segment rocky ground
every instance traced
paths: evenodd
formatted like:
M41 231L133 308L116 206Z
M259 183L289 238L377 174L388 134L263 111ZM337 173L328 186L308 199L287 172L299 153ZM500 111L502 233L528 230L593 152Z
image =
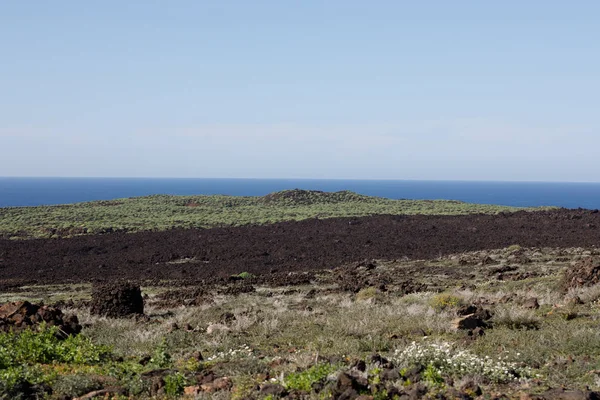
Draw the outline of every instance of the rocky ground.
M600 386L600 284L600 249L593 247L526 247L516 244L505 248L453 253L425 259L395 259L367 258L324 269L276 271L261 275L241 273L199 282L170 281L142 282L141 292L130 284L119 290L119 285L82 284L23 285L5 289L0 295L0 302L29 300L50 310L61 309L61 319L71 321L76 314L83 329L79 335L110 350L103 357L80 364L55 362L41 366L49 378L42 384L21 388L21 394L54 398L165 398L270 399L281 398L312 399L392 399L445 398L594 399ZM20 328L23 323L8 317L4 320Z
M120 279L165 281L206 282L244 272L260 275L333 268L367 259L430 259L449 254L506 247L515 244L531 247L588 247L600 244L600 212L587 210L563 210L504 213L493 215L439 216L395 216L383 215L359 218L314 219L259 226L207 229L177 229L161 232L121 233L77 237L65 239L0 240L0 287L20 286L26 284L73 283Z

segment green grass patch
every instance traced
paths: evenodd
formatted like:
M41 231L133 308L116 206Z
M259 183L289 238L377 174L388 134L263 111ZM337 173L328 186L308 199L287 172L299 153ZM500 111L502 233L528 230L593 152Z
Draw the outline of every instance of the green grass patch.
M297 390L308 392L312 392L312 385L323 381L330 375L340 370L340 366L331 364L321 363L323 364L317 364L303 371L292 373L288 375L284 378L284 384L288 389Z
M265 224L283 221L303 220L311 218L356 217L381 214L404 215L422 214L453 215L480 213L490 214L515 211L522 208L464 203L457 201L433 200L395 200L361 195L347 191L331 193L312 191L293 190L274 193L262 197L213 195L209 196L176 196L160 195L52 206L0 208L0 237L13 238L46 238L125 231L129 232L178 228L205 228L227 226L239 226L251 224Z

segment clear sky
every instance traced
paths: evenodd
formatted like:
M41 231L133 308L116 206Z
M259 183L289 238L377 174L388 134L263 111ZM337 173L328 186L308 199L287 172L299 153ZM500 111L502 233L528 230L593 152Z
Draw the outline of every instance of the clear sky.
M262 0L215 1L59 1L0 1L0 176L217 177L600 181L600 1L446 1Z

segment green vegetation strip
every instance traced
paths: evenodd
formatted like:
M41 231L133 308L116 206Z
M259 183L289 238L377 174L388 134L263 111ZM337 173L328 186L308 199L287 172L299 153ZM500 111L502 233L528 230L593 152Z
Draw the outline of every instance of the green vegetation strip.
M274 223L284 221L295 221L313 218L356 217L382 214L405 215L425 214L434 215L460 215L478 213L490 214L516 211L523 208L502 206L473 204L456 201L436 200L396 200L365 196L347 191L331 193L314 191L288 190L261 197L243 197L218 195L208 196L178 196L158 195L143 197L52 206L0 208L0 237L17 239L26 238L46 238L125 231L130 232L179 228L205 228Z

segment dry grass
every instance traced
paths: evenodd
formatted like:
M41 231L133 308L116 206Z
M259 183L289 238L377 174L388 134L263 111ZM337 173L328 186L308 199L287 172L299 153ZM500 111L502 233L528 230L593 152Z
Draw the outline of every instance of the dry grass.
M600 285L573 290L566 294L554 290L565 262L548 263L548 258L558 254L558 250L536 250L541 264L534 263L519 267L524 271L543 271L536 276L520 280L498 280L489 275L489 266L473 267L477 277L467 282L447 280L449 286L444 293L422 292L403 295L393 291L384 292L368 287L356 295L333 290L331 285L311 286L318 294L312 298L305 297L308 287L300 287L294 292L260 286L256 292L232 296L214 295L211 301L196 307L157 308L154 294L148 302L146 309L150 321L138 322L132 319L115 320L91 316L86 308L64 310L78 314L85 328L83 333L97 343L111 346L116 354L128 359L151 355L163 341L175 361L184 360L197 350L206 358L217 357L205 366L232 377L240 392L246 393L245 385L251 386L267 376L276 377L307 368L324 359L336 359L346 363L354 359L364 359L375 353L390 355L409 346L413 341L424 342L439 340L458 344L478 356L501 357L509 361L522 363L538 372L544 385L599 388L595 372L600 364L600 308L596 302L600 297ZM456 308L464 304L478 304L493 311L493 328L485 330L485 335L474 339L452 329L451 321L457 317ZM537 311L522 307L523 300L536 297L541 306ZM235 391L197 398L229 398ZM57 292L51 287L47 293L37 290L34 295L43 298ZM448 269L447 260L430 261L427 266L435 266L435 262ZM576 305L570 300L576 296L584 303ZM572 257L587 250L567 251ZM497 252L498 263L502 262L505 253ZM147 293L157 293L160 289L144 288ZM231 313L234 317L223 321L224 313ZM250 352L234 352L248 345ZM414 278L423 280L434 279L433 275ZM387 264L384 268L393 270L393 265ZM83 296L79 287L76 296ZM466 288L465 283L477 283ZM180 328L173 330L173 323Z

